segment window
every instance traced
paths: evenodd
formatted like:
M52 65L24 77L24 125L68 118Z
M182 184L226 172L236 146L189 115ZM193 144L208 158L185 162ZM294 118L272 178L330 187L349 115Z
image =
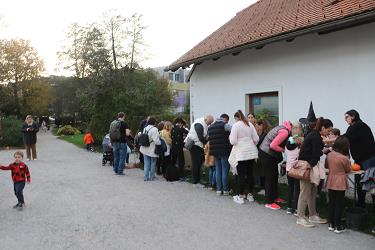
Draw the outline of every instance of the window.
M170 81L174 81L174 73L169 73L169 79Z
M264 119L268 119L270 123L274 126L278 125L279 121L279 107L278 92L268 92L266 93L249 94L249 112L254 113L257 118Z
M175 74L175 81L179 82L180 80L180 75L179 74Z

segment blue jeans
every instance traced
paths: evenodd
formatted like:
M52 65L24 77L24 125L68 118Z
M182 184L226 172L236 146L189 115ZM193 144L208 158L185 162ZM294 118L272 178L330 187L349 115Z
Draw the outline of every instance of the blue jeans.
M114 164L113 169L116 174L123 174L123 172L125 164L125 160L127 156L127 143L123 143L115 142L111 145L113 146Z
M228 181L229 167L228 156L215 156L216 172L216 190L219 191L228 191Z
M152 157L145 155L144 156L144 181L151 181L155 179L156 171L156 169L157 157Z
M215 166L210 166L209 169L209 184L211 187L215 187L216 185L216 171Z

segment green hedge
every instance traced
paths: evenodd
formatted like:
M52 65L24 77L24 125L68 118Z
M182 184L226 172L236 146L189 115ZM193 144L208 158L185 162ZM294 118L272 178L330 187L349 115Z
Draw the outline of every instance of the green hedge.
M71 125L68 125L64 126L58 129L57 134L57 135L61 136L59 135L77 135L81 133L78 129L71 126Z
M17 147L23 146L23 139L22 135L21 128L23 124L23 121L19 120L14 116L8 116L10 117L1 118L0 121L0 146L4 146Z

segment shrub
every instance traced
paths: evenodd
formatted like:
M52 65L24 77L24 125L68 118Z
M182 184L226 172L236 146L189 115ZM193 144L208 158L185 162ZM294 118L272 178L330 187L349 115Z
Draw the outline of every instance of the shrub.
M22 135L21 128L23 124L23 121L19 120L14 116L8 116L10 117L2 118L0 121L0 146L5 146L18 147L23 146L23 139Z
M59 135L76 135L81 133L78 129L71 126L71 125L68 125L64 126L58 129L57 134L57 135L61 136Z

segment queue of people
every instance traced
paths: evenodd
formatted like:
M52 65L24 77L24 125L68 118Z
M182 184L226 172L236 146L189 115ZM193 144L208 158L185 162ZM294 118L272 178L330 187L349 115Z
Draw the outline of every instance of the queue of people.
M358 206L365 207L365 201L366 191L374 193L375 144L371 129L361 120L358 111L352 110L345 113L345 119L349 126L345 134L341 136L339 130L334 128L331 120L321 117L316 117L311 103L307 118L302 118L297 122L284 121L281 125L272 128L267 120L256 120L252 113L246 117L240 109L233 116L235 121L231 127L229 123L230 117L226 113L215 119L211 114L194 120L189 130L185 121L178 117L173 123L165 122L158 127L153 117L148 117L140 130L138 140L145 136L146 143L140 145L140 151L143 155L144 163L144 181L151 181L155 179L157 166L159 157L160 171L167 180L185 180L184 167L184 148L190 152L192 164L191 169L193 185L201 187L202 165L206 165L208 171L210 188L216 191L217 196L228 196L231 192L229 185L229 170L235 176L235 183L233 187L233 201L238 204L254 201L255 185L264 190L266 201L265 207L274 210L280 209L280 203L287 203L287 213L296 216L296 224L308 228L313 227L317 224L328 224L328 229L337 233L345 232L345 226L340 222L344 208L344 201L345 192L349 187L346 175L351 171L351 157L364 171L368 171L367 179L373 183L367 183L358 190ZM319 217L316 205L316 200L324 184L327 189L329 200L328 205L329 215L327 219ZM288 196L286 201L278 195L278 180L280 163L285 161L288 185ZM173 168L177 178L168 178L168 168ZM115 169L119 169L118 165L115 154ZM371 196L375 203L375 195Z

